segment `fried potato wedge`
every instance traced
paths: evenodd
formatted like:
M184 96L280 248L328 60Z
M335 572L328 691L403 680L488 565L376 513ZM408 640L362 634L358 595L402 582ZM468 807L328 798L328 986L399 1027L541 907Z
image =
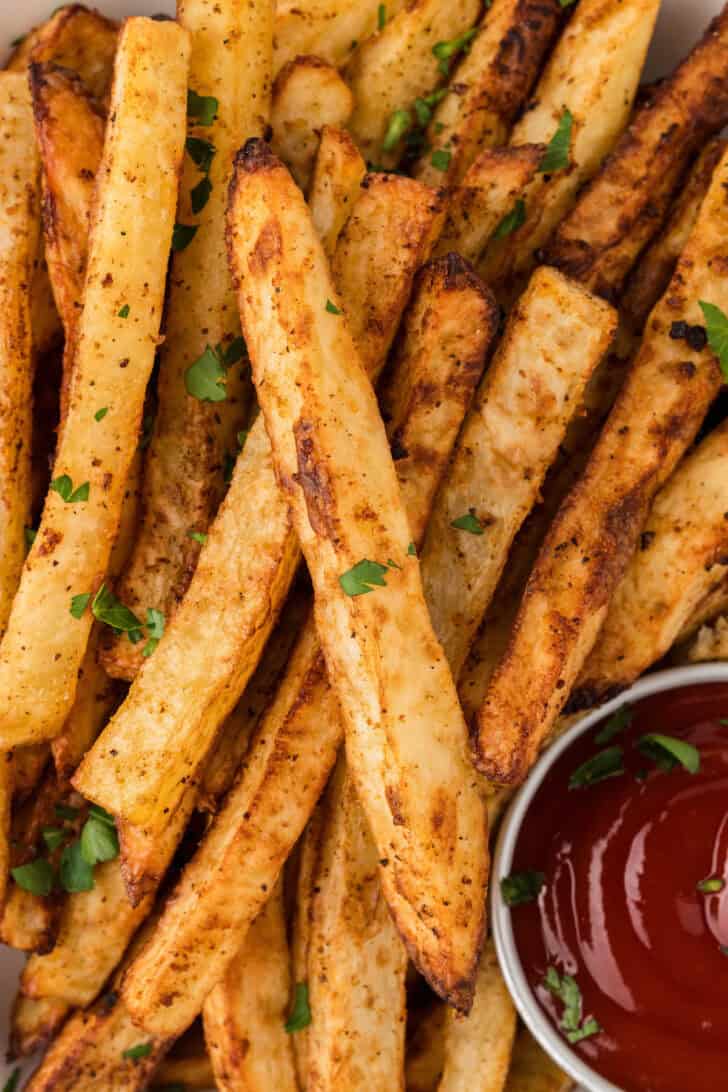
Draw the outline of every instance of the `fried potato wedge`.
M339 69L345 64L358 45L375 33L381 21L379 0L308 0L304 6L297 0L278 0L275 13L274 66L276 73L297 56L315 55ZM405 4L406 0L388 0L385 16L391 19Z
M315 56L298 56L283 67L276 77L273 87L270 121L272 130L271 145L274 151L286 164L301 188L306 190L310 182L323 126L345 126L351 115L354 105L353 95L336 68Z
M627 687L670 648L697 605L710 593L723 585L728 567L728 421L707 436L679 465L672 476L656 495L640 538L640 545L613 594L605 620L596 643L582 669L569 700L569 710L593 707Z
M480 1092L502 1092L506 1081L516 1027L516 1011L500 971L493 944L490 940L484 949L479 968L473 1007L467 1018L449 1010L446 1017L444 1039L444 1068L437 1092L470 1092L474 1087Z
M347 323L337 304L325 305L336 292L305 204L286 170L261 141L249 141L237 158L229 219L229 244L243 326L251 357L254 381L272 443L279 479L290 500L295 525L316 591L316 622L328 668L347 722L347 753L384 867L381 885L398 926L423 974L457 1007L468 1009L482 934L488 859L485 809L467 760L467 732L447 663L431 629L416 559L408 553L409 529L378 408ZM355 576L362 561L386 590L369 598ZM270 308L271 297L285 306Z
M540 487L564 437L570 419L579 408L587 380L606 351L616 327L616 316L610 306L545 266L534 273L529 286L512 313L495 356L467 418L435 504L422 551L423 582L433 624L457 678L504 567L514 535L539 496Z
M691 662L728 660L728 616L722 615L710 625L702 627L686 652L685 658Z
M505 145L514 120L530 92L557 31L564 10L557 0L501 0L488 6L470 48L457 66L445 97L435 110L426 135L428 150L419 160L415 168L415 177L435 187L460 183L470 166L483 150ZM433 165L432 153L439 151L449 157L445 171Z
M275 697L256 729L238 779L180 881L149 942L130 969L125 984L125 996L136 1017L144 1026L159 1028L166 1035L178 1034L192 1019L234 955L247 926L255 918L312 813L325 784L344 736L340 711L327 679L320 646L312 618L303 628ZM421 496L409 489L409 525L415 543L421 539L438 482L429 472L422 475ZM455 440L460 422L453 419L451 435L439 438L444 447L433 450L414 442L410 445L424 468L442 465ZM314 854L307 852L313 838L309 824L301 868L299 901L306 889L306 863ZM402 394L397 403L403 407L417 407L413 399L405 395L406 381L398 377L396 364L391 382ZM426 375L410 370L409 360L421 358L412 342L403 369L414 381L426 382ZM430 382L435 386L442 358L434 353L420 356L434 368ZM293 958L300 969L305 957L300 924ZM295 1043L300 1073L305 1064L305 1045L299 1032ZM483 324L483 357L492 330ZM464 342L472 353L471 333L460 327ZM419 281L421 291L434 282L426 275ZM389 424L392 430L402 429L403 421L398 417ZM425 298L412 305L427 314ZM414 322L410 328L412 337L421 326ZM434 346L438 341L435 331L428 330ZM434 313L446 314L431 300ZM240 870L241 856L246 860L246 869Z
M157 388L157 414L145 459L142 495L142 520L133 552L116 590L120 599L142 618L151 607L164 613L167 626L192 578L202 545L192 534L205 534L226 491L225 460L238 454L238 435L246 422L251 387L225 254L225 210L233 153L248 136L261 134L269 120L272 55L272 4L267 0L179 0L179 23L189 31L191 44L189 87L192 93L217 100L214 121L188 115L188 141L181 182L176 247L173 253ZM132 645L124 634L110 636L102 658L108 673L131 680L144 662L142 644ZM195 384L192 369L203 358L224 372L224 379L211 390ZM208 171L201 170L199 160L211 154Z
M219 728L239 700L287 594L300 554L287 502L276 479L263 418L253 424L228 493L210 530L188 592L156 651L135 680L127 698L83 762L74 780L81 793L118 817L125 868L139 872L145 866L131 845L143 839L154 847L189 782L199 768ZM419 266L426 261L441 223L441 210L428 188L412 180L393 176L389 181L377 177L364 192L339 241L333 265L348 315L354 315L359 347L373 379L384 364Z
M292 980L295 984L308 982L308 961L312 932L313 899L327 804L331 796L325 792L318 802L297 846L297 859L290 858L291 867L295 865L294 909L290 929L290 951ZM294 1060L299 1087L306 1090L308 1086L308 1072L310 1024L297 1031L293 1037Z
M285 1029L291 992L290 964L281 886L280 881L260 913L248 930L242 947L230 964L224 977L207 997L203 1009L205 1041L209 1050L216 1087L223 1092L235 1092L243 1088L248 1092L298 1092L291 1034Z
M340 233L351 214L366 173L366 165L351 137L346 130L326 125L322 129L308 196L308 201L313 221L327 256L332 259Z
M443 80L442 68L432 49L439 43L452 41L467 33L476 21L480 6L477 0L461 0L456 5L442 0L414 0L390 19L377 33L360 44L346 67L345 77L354 95L355 107L349 123L349 129L365 159L388 168L396 167L405 150L403 139L391 140L390 119L395 111L409 109L416 98L429 95Z
M669 216L661 232L640 257L620 300L620 311L634 332L640 333L655 302L664 292L674 272L675 267L692 229L710 184L713 172L726 147L725 140L717 139L708 143L693 166L670 211Z
M307 980L311 1019L308 1035L307 1089L332 1092L343 1087L352 1092L373 1087L395 1091L404 1088L404 1057L406 1014L405 978L408 958L380 888L378 853L342 755L329 787L311 910L311 933L308 948Z
M526 1028L521 1028L516 1036L508 1078L505 1085L505 1092L567 1092L574 1086L571 1078L559 1069Z
M69 1006L63 1002L52 998L45 998L39 1001L17 994L11 1011L10 1024L9 1047L8 1053L10 1060L27 1057L44 1048L61 1027L69 1012Z
M705 140L728 122L728 9L724 9L681 65L663 82L636 112L627 131L568 217L561 223L547 252L549 261L603 295L614 296L640 252L658 230L684 168Z
M546 145L501 146L483 151L472 164L459 185L455 187L448 204L447 218L437 246L437 253L455 251L474 264L479 262L495 230L512 209L521 192L534 177L545 152Z
M487 282L492 284L528 274L534 266L536 251L545 244L561 219L573 208L579 189L593 176L621 133L629 117L659 6L659 0L581 0L554 50L535 89L532 103L512 131L510 144L549 143L568 112L572 117L567 165L551 173L539 173L522 194L524 221L516 230L493 239L478 270Z
M70 4L60 8L47 23L39 29L35 38L31 35L29 41L31 48L29 60L42 65L56 65L76 74L90 94L104 107L108 106L111 92L114 62L118 41L118 24L106 18L99 12L78 4Z
M184 133L184 99L188 45L186 33L176 25L139 18L126 22L118 51L112 115L105 143L81 318L74 352L69 407L53 469L64 486L50 490L37 536L27 559L0 652L0 745L11 746L57 736L73 703L77 678L94 617L88 608L79 619L69 614L73 595L93 595L103 581L118 524L128 470L134 453L147 381L151 371L160 321ZM156 119L160 129L159 141L146 138ZM100 407L108 411L101 422L93 419Z
M653 498L692 441L722 381L720 365L708 347L698 351L669 336L674 320L694 325L704 321L698 300L708 301L723 309L728 308L728 288L721 274L722 260L719 240L728 227L724 187L728 180L728 151L719 163L697 220L666 293L651 314L639 351L584 471L562 505L548 533L524 593L508 647L493 676L477 717L476 762L492 782L520 782L552 727L603 624L611 596L627 568Z
M25 529L31 522L31 457L33 364L31 334L30 286L39 236L39 165L32 124L32 107L24 75L0 72L0 288L0 388L3 392L0 407L0 479L4 484L0 497L0 635L4 632L20 579L26 552Z
M713 622L721 615L728 612L728 575L723 582L705 597L699 603L679 632L676 643L683 642L693 635L707 623Z

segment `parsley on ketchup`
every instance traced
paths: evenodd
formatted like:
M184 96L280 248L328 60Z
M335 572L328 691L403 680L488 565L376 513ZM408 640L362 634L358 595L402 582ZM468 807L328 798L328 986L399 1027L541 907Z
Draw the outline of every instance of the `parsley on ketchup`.
M586 1063L626 1092L711 1092L727 1086L728 1047L728 684L691 686L652 696L628 708L610 728L608 717L573 743L552 767L531 804L520 832L512 867L513 875L544 875L534 897L513 903L512 924L525 975L541 1004ZM565 1008L565 982L574 996Z

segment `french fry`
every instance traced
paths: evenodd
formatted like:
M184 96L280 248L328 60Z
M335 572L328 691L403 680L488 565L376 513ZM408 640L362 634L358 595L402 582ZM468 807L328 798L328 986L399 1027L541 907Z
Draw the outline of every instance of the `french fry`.
M435 187L460 183L469 167L484 149L505 145L513 122L528 96L559 25L563 9L556 0L502 0L486 7L477 35L456 70L446 96L435 110L426 134L428 150L420 158L415 168L415 177ZM433 153L442 152L447 160L445 170L433 165Z
M326 660L347 724L347 753L382 861L382 887L389 905L421 971L457 1007L468 1009L483 929L484 895L488 868L484 809L465 754L467 734L449 669L431 629L416 560L408 554L409 530L378 409L346 323L336 304L325 306L335 292L322 251L301 196L287 172L261 141L250 141L237 158L229 218L229 244L243 326L252 359L254 380L271 438L279 478L289 498L296 527L316 591L316 621ZM376 583L388 585L374 603L338 578L380 554L388 564L375 563ZM276 283L287 311L262 306ZM407 663L407 685L400 668Z
M686 652L685 658L690 662L713 661L720 661L728 659L728 616L722 614L710 625L702 627Z
M566 1092L574 1086L571 1078L561 1071L541 1047L525 1027L520 1029L515 1041L509 1074L505 1086L505 1092Z
M151 370L159 326L184 129L184 93L188 49L187 34L175 24L141 19L128 20L122 33L117 60L111 119L107 132L91 241L82 317L79 323L67 417L55 461L56 473L67 485L68 504L60 491L49 491L39 531L25 565L0 653L0 743L6 747L55 737L73 704L77 677L93 620L90 608L78 619L69 614L72 596L93 595L103 580L119 519L127 474L134 451L146 384ZM161 139L152 141L144 136L158 117ZM94 414L101 408L109 410L102 422L94 422Z
M294 911L291 930L291 943L290 948L292 980L295 985L308 983L308 962L312 931L313 898L327 803L331 797L325 792L318 802L299 842L295 889ZM294 1060L299 1087L307 1090L310 1029L310 1025L297 1031L293 1037Z
M253 424L229 490L203 548L191 585L162 642L133 684L128 697L85 758L73 781L81 793L117 816L125 867L131 872L143 872L143 860L132 851L132 842L145 841L154 847L190 780L204 759L222 722L234 708L257 662L289 588L300 554L287 502L276 479L263 418ZM359 333L361 350L372 378L381 370L410 292L416 270L428 258L441 221L441 209L427 188L409 179L376 177L364 192L339 241L334 261L340 293ZM160 709L159 694L165 693L164 709ZM153 737L149 731L150 717L156 726Z
M43 65L55 65L76 74L101 107L108 108L111 91L114 61L118 38L118 24L104 17L100 12L89 9L80 4L70 4L61 8L37 33L35 38L32 31L28 41L30 52L28 60Z
M724 9L686 59L637 111L622 139L567 218L561 223L548 250L548 260L601 294L615 296L640 251L658 230L684 168L706 139L723 127L728 119L727 59L728 9Z
M366 166L352 139L345 130L326 125L322 129L308 197L312 218L327 256L331 259L335 252L337 241L353 209L366 173Z
M276 77L273 87L270 122L272 130L271 145L276 154L285 162L301 188L306 190L310 182L323 125L344 127L351 116L354 104L352 93L335 67L315 56L298 56L284 66Z
M527 109L512 131L510 142L514 146L530 143L549 143L568 112L572 117L567 165L549 174L541 173L522 192L524 223L508 234L496 233L478 270L489 285L528 275L534 265L536 251L544 246L561 219L573 207L579 189L593 176L623 130L630 113L659 6L658 0L581 0L555 48L533 94L533 108Z
M728 291L720 276L720 237L728 227L723 188L728 180L728 151L721 159L693 230L666 292L651 314L638 354L582 475L565 500L545 540L523 596L509 645L493 676L477 718L476 757L479 766L491 781L511 784L522 779L550 731L601 628L613 592L628 565L654 495L665 481L694 437L723 379L718 362L708 347L698 351L669 336L675 320L697 325L704 321L698 300L708 301L724 309L728 306Z
M390 19L379 32L360 44L345 68L345 77L354 95L355 107L348 127L366 161L391 168L397 165L404 151L402 139L392 140L389 128L393 112L410 108L415 99L430 94L443 80L442 68L432 49L439 43L452 41L467 33L476 21L479 9L478 0L463 0L455 5L442 0L414 0Z
M516 1027L516 1011L502 977L493 945L489 940L481 958L473 1007L466 1018L450 1010L446 1014L445 1035L444 1068L437 1092L468 1092L475 1087L480 1092L501 1092L505 1085Z
M707 623L713 622L722 614L728 612L728 576L715 589L702 599L681 629L676 640L676 644L683 642L694 635L697 631Z
M407 955L380 889L378 855L350 775L342 756L329 786L319 860L315 876L306 980L311 1014L307 1048L308 1059L306 1089L318 1092L343 1088L352 1091L372 1087L394 1089L403 1087L406 1013L405 979Z
M381 20L379 0L310 0L303 6L296 0L280 0L276 5L274 49L274 68L276 73L297 56L315 55L340 69L347 61L359 43L374 34ZM389 0L384 11L385 18L392 18L404 5L407 0Z
M194 234L191 241L173 253L164 342L157 385L158 411L145 461L142 500L143 516L133 553L116 591L121 601L144 617L149 607L162 611L167 626L191 579L202 546L192 535L206 533L226 490L224 459L239 450L237 436L245 424L250 388L225 252L225 206L233 154L247 136L262 134L269 117L272 54L272 4L267 0L223 0L178 0L179 21L191 34L189 89L197 95L216 99L215 120L189 114L189 140L181 183L178 222ZM122 633L110 638L101 658L108 673L131 680L144 662L142 645L132 645ZM211 391L190 386L189 370L199 361L207 359L225 375L224 384ZM212 145L211 162L206 173L192 158L204 156ZM199 187L211 186L206 203Z
M0 634L5 631L13 599L18 587L26 552L25 527L30 525L31 497L31 399L33 374L29 288L37 246L39 223L39 166L32 125L32 107L24 76L3 72L0 76L0 292L0 383L3 393L2 413L0 417L0 479L6 484L0 495Z
M455 251L468 261L478 264L496 228L512 209L521 192L534 177L545 152L546 145L524 145L515 147L506 146L483 151L472 164L450 197L446 222L436 248L439 254Z
M8 1056L9 1060L27 1057L44 1048L61 1027L69 1012L69 1008L64 1002L51 998L35 1001L19 994L15 998L11 1012Z
M669 649L699 602L724 583L728 556L728 422L711 432L681 464L655 497L640 539L640 545L614 592L599 637L581 671L569 701L569 710L593 707L630 684Z
M243 1088L248 1092L297 1092L297 1084L291 1035L285 1028L291 991L289 955L281 887L280 882L247 932L244 943L230 964L224 977L209 994L203 1008L204 1033L212 1064L216 1087L224 1092L235 1092Z
M13 760L14 774L13 779L15 796L22 799L29 794L36 785L42 775L49 758L49 747L46 743L14 749Z
M315 627L311 621L304 627L273 702L257 728L237 781L169 901L155 932L127 975L124 994L137 1019L145 1026L158 1028L166 1035L178 1034L194 1017L209 990L220 980L247 927L259 911L313 811L332 767L343 736L339 707L328 684ZM409 527L416 543L421 539L438 482L427 472L419 497L410 489ZM454 419L451 435L439 439L442 449L412 443L422 467L441 466L454 443L459 423ZM306 959L303 930L298 923L293 963L299 970ZM308 849L313 835L309 832L304 842L299 901L307 888ZM417 408L395 372L392 384L403 392L398 405ZM305 1066L305 1042L298 1034L295 1043L299 1073ZM421 359L433 363L432 385L437 386L440 355L423 353ZM406 362L408 375L425 383L423 374L409 371L409 360L421 358L413 343ZM481 352L483 357L495 329L483 323ZM462 330L464 359L472 353L471 332ZM437 331L412 323L411 330L424 329L433 347L438 344ZM437 285L438 280L424 275L419 286ZM428 303L423 299L413 305L426 315ZM389 423L392 430L403 429L401 418ZM430 297L433 313L446 314ZM246 870L240 870L241 854L246 861Z
M408 1038L405 1073L406 1077L405 1085L408 1092L437 1092L444 1065L444 1033L447 1016L447 1006L438 1000L427 1009L422 1015L418 1015L414 1031Z
M37 896L15 884L8 885L0 923L0 940L5 944L19 951L30 952L47 952L53 947L58 923L58 901L54 899Z
M587 380L607 349L617 323L612 308L545 266L534 273L528 288L513 312L496 354L465 423L434 507L422 553L423 581L434 628L446 652L456 679L459 675L473 639L505 565L508 551L518 528L538 498L542 481L563 440L569 420L579 407Z

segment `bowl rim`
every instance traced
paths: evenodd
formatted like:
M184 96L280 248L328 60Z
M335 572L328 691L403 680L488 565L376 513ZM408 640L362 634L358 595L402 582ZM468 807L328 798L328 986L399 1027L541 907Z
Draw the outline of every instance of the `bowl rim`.
M615 697L583 715L551 746L543 753L510 804L501 822L494 856L491 883L491 927L496 952L504 979L521 1019L545 1051L568 1075L588 1092L623 1092L618 1087L599 1074L571 1049L539 1004L526 979L515 942L510 909L500 897L500 881L510 874L515 847L526 813L547 772L576 739L626 703L637 701L657 693L680 689L689 685L728 682L728 663L713 662L668 668L643 677Z

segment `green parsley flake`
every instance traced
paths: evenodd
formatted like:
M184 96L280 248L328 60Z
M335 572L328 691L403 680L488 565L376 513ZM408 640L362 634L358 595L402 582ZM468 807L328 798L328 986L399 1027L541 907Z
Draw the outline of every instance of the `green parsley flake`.
M21 1075L21 1071L20 1067L15 1067L15 1068L5 1083L2 1092L15 1092L18 1088ZM25 38L16 39L13 45L19 45Z
M223 357L225 365L229 367L247 357L247 350L244 338L241 335L232 340L223 352Z
M451 521L451 526L456 529L464 531L476 535L482 535L484 531L483 525L471 509L470 511Z
M214 349L208 344L204 352L185 372L185 386L188 393L201 401L214 403L224 401L227 397L224 383L226 379L226 370L218 348Z
M531 870L525 870L520 872L515 872L502 879L500 885L502 898L508 906L515 906L532 902L536 900L545 882L545 876L542 872Z
M82 593L72 597L71 601L70 612L75 619L80 619L85 611L91 597L91 593Z
M560 5L563 9L571 6L577 2L577 0L559 0Z
M289 1017L285 1024L285 1031L290 1034L302 1030L311 1024L311 1015L308 996L308 987L306 982L299 982L295 984L294 1002Z
M66 836L66 832L62 828L46 826L42 828L41 833L44 842L47 848L50 853L54 852L63 842Z
M344 592L351 597L366 594L374 590L374 586L386 586L384 575L388 571L387 566L374 561L363 559L338 578Z
M54 812L60 818L71 822L75 821L80 813L78 808L62 803L55 804Z
M382 30L386 24L387 20L387 13L385 4L379 4L378 9L377 15L378 21L378 29Z
M703 301L699 301L699 305L702 311L705 320L708 345L718 359L724 379L728 383L728 316L716 305Z
M106 585L102 583L92 602L92 612L95 618L114 629L121 632L128 632L142 629L142 623L130 609L121 603Z
M54 885L54 873L50 862L43 858L39 858L26 864L11 869L11 874L17 885L23 889L35 895L46 896L50 894Z
M98 807L91 810L88 818L83 827L80 838L80 852L83 859L92 869L95 864L115 859L119 854L119 841L113 817Z
M699 881L696 885L697 891L703 894L708 894L717 893L723 890L725 886L725 881L722 877L712 876Z
M590 786L604 780L624 773L623 758L623 749L617 745L602 750L579 766L569 777L569 790Z
M411 556L417 556L417 551L416 546L414 542L410 542L407 548L407 554Z
M189 225L177 223L173 227L172 244L172 250L176 252L183 251L189 245L196 234L198 229L198 225Z
M118 313L118 317L125 319L129 316L130 311L130 307L128 304L124 304Z
M596 743L601 745L609 742L619 734L626 730L631 724L634 715L632 707L628 705L624 705L617 710L607 721L594 737Z
M492 237L495 241L508 236L520 228L526 220L526 208L524 198L518 198L515 203L512 210L504 216L494 230Z
M572 1044L599 1033L602 1029L593 1017L582 1020L582 1011L583 1003L580 989L572 976L568 975L560 976L554 967L548 967L544 983L547 989L563 1002L564 1009L560 1022L561 1029L565 1032L567 1040Z
M210 141L196 137L188 137L185 144L187 152L195 165L205 174L209 172L213 160L216 153L216 148Z
M382 145L383 152L390 152L399 144L412 125L412 118L410 112L404 109L397 109L391 114Z
M194 531L188 531L187 533L190 538L203 546L206 542L208 537L206 533Z
M573 122L573 116L569 110L565 108L560 119L555 133L550 142L538 167L539 172L545 174L551 174L566 168L569 164L569 159Z
M189 118L193 120L195 124L206 127L212 125L216 118L219 105L218 99L213 96L201 96L191 89L188 90L187 107L187 113Z
M141 1043L127 1049L122 1052L122 1057L126 1059L137 1060L148 1056L152 1050L152 1045L149 1041L145 1043Z
M108 407L103 407L95 412L94 417L97 422L101 421L108 413Z
M696 747L684 741L671 736L655 733L650 733L640 738L636 746L641 753L655 762L659 769L667 772L680 765L692 775L700 771L700 753Z
M26 546L29 550L33 544L36 538L37 534L37 530L31 527L25 526L24 529L24 535Z
M433 47L432 52L438 60L438 71L445 76L449 76L451 61L460 53L468 50L472 41L479 31L474 28L449 41L440 41Z
M212 191L212 184L206 175L190 192L191 207L194 214L198 214L207 204Z
M431 159L431 165L436 169L443 172L448 171L452 157L452 153L448 150L444 148L442 149L436 149L432 152Z
M90 485L88 481L84 482L74 490L72 480L69 475L64 474L52 480L50 484L50 489L60 495L64 502L69 503L85 502L89 499Z
M326 299L325 310L330 313L336 315L340 315L343 313L341 309L336 306L330 299Z
M64 890L70 893L74 893L92 890L94 886L93 866L89 864L82 852L80 838L65 847L61 855L59 867L59 875L61 884Z
M165 618L162 612L154 608L149 608L147 612L147 621L146 626L148 639L142 652L143 657L149 657L155 650L160 640L164 633L165 623Z

